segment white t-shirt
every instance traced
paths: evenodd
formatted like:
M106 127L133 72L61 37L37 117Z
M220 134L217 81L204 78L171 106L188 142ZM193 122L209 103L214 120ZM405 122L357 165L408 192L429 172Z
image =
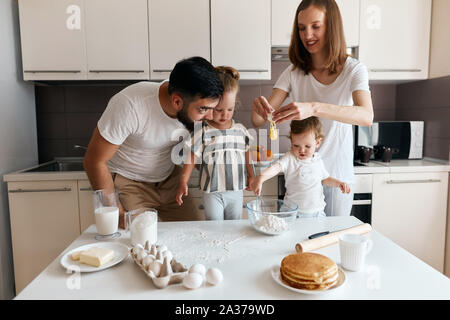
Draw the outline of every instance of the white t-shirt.
M305 75L303 71L299 69L292 71L293 65L290 65L282 74L274 86L288 93L291 100L297 102L319 102L343 106L354 106L352 95L354 91L361 90L370 92L369 85L367 68L360 62L354 58L348 57L341 73L333 83L325 85L317 81L311 73ZM353 138L352 125L332 120L321 118L320 120L323 126L325 137L318 151L322 158L329 173L335 178L348 183L354 183L353 156Z
M143 81L129 86L112 97L98 123L98 129L103 138L114 145L120 145L119 149L110 160L108 164L110 170L132 180L147 182L156 182L163 181L173 172L174 164L171 159L171 148L178 143L178 136L174 135L174 131L178 133L185 128L177 119L171 118L162 109L159 99L159 89L163 82L155 83Z
M315 153L312 158L302 160L297 157L290 151L277 161L281 165L281 170L285 176L285 181L286 193L284 199L295 202L299 206L298 210L300 214L308 214L323 211L326 205L323 190L322 181L330 176L329 175L319 154Z

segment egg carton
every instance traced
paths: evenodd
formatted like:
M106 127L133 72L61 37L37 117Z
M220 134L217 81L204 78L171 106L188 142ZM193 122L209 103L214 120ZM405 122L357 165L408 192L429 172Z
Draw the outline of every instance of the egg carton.
M157 288L162 289L168 286L168 285L181 283L188 272L188 269L180 263L175 260L165 246L150 245L146 241L145 247L137 246L130 248L129 252L134 261L140 268L152 281ZM153 260L151 264L145 265L142 256L138 251L145 251L146 255L151 257L151 259L147 258L147 260ZM152 264L156 261L160 266L160 272L157 272ZM136 248L140 248L137 251Z

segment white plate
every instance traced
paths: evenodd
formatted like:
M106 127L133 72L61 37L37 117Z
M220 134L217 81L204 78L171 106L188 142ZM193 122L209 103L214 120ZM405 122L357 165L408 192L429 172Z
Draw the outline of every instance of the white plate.
M270 272L273 278L277 283L286 288L299 293L315 295L318 294L322 294L326 293L333 292L339 288L344 284L345 280L345 275L342 269L338 267L338 281L335 285L330 288L326 290L310 290L300 289L294 288L284 283L281 278L280 271L280 265L274 265L270 270Z
M123 244L114 242L97 242L81 246L70 251L63 255L60 261L60 263L64 268L75 271L82 272L94 272L106 269L111 267L119 263L128 256L129 251L127 246ZM72 260L71 255L73 252L85 250L89 249L91 247L100 247L113 250L115 255L113 259L107 263L99 267L95 267Z

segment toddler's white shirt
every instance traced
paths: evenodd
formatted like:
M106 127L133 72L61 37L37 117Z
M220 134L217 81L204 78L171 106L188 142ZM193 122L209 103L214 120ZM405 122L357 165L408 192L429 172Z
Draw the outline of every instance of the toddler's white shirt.
M294 202L299 206L298 213L315 213L323 210L326 204L324 200L322 181L323 180L329 177L329 175L319 154L315 153L312 158L302 160L298 158L290 151L281 158L278 161L285 176L285 183L286 191L285 200L289 200Z

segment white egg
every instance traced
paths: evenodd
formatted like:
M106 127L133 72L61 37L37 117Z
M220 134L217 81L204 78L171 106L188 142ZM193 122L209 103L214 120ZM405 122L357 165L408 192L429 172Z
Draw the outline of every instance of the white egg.
M137 257L138 261L142 261L146 256L148 256L147 252L145 250L141 250L143 251L139 251L137 254Z
M171 251L167 250L162 253L163 258L167 258L167 259L169 262L170 263L173 258L173 255Z
M136 244L133 248L133 254L137 256L139 252L144 251L144 249L142 245L138 244Z
M149 265L148 270L153 272L153 273L156 277L160 277L159 276L161 272L161 269L162 265L159 261L154 261Z
M203 282L203 278L200 274L196 273L188 273L184 278L182 283L185 288L192 289L196 289L200 287L201 286Z
M147 255L144 259L143 257L142 263L144 267L148 267L154 260L154 256L150 255Z
M210 268L206 273L206 279L208 283L212 285L216 285L220 283L223 279L223 275L221 271L217 268Z
M205 266L202 264L195 264L191 266L189 270L189 273L195 273L199 274L203 277L205 276L206 270Z

